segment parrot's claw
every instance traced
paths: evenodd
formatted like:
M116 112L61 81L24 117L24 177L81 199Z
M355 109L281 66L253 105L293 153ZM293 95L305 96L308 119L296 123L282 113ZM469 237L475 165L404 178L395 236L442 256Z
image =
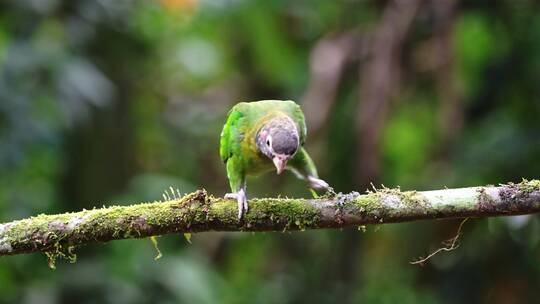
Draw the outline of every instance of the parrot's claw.
M225 199L235 199L235 201L237 197L237 193L226 193L224 196Z
M329 184L327 183L323 180L312 176L308 176L307 179L307 180L309 184L312 189L322 190L326 190L330 188Z
M248 211L248 205L246 196L245 191L244 189L240 189L238 192L225 194L224 198L229 199L236 199L238 203L238 219L240 220L243 216L244 213Z

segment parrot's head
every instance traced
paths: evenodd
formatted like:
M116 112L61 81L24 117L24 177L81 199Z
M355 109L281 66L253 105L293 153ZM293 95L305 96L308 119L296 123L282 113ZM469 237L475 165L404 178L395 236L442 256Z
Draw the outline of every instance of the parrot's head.
M277 174L281 174L284 170L288 161L294 156L299 147L299 137L296 125L289 117L280 117L272 119L262 126L256 136L256 142L259 149L262 153L272 160L277 170Z

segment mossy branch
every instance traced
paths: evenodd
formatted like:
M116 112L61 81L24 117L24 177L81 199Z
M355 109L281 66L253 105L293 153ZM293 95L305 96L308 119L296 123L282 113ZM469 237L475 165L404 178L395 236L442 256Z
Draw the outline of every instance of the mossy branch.
M267 198L250 200L250 209L241 222L237 218L237 205L235 201L212 197L202 190L171 200L127 206L116 206L55 215L41 215L0 225L0 256L42 251L46 253L67 256L71 255L73 247L119 239L140 238L166 234L211 231L275 231L349 227L370 224L392 223L425 219L434 219L527 214L540 212L540 180L524 181L518 184L452 189L420 192L386 188L360 195L355 192L348 194L339 194L333 197L314 199Z

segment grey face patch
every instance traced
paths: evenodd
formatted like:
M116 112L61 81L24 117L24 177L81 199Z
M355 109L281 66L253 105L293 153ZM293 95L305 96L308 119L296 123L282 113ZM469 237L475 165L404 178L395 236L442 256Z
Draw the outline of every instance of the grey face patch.
M271 159L277 154L293 156L295 154L298 148L299 144L298 132L295 123L289 117L279 117L271 120L259 130L256 136L256 143L260 151L265 155Z
M280 154L289 155L293 155L296 151L298 147L298 139L294 130L291 130L282 128L278 128L273 130L272 139L272 147L275 153Z

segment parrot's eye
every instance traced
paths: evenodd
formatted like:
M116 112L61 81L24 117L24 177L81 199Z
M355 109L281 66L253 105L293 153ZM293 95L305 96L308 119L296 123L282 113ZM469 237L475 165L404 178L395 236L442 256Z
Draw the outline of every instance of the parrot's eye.
M268 138L266 142L267 146L270 146L270 141Z

